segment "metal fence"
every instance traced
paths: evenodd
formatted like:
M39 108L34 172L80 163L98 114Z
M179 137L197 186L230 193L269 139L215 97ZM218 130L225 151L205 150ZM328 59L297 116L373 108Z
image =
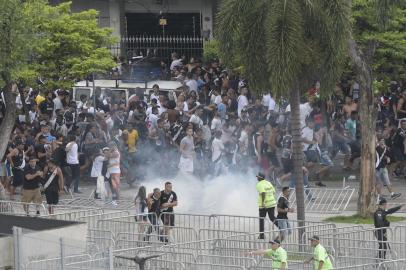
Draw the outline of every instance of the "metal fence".
M345 211L356 189L348 188L308 188L306 190L305 211L308 213L315 213L336 214L341 213ZM292 190L290 197L290 202L292 207L296 207L296 197L295 190Z
M184 56L188 59L191 57L201 57L203 54L203 48L204 38L200 37L178 36L133 36L129 37L123 37L120 42L110 47L112 54L116 56L123 56L129 59L135 56L141 56L153 55L168 61L170 60L170 56L172 52L177 52L179 56Z

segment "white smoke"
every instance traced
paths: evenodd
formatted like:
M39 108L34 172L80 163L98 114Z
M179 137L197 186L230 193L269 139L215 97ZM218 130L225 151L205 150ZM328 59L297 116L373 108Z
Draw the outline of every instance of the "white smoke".
M256 181L255 173L250 171L248 174L238 174L229 173L213 178L201 180L192 175L187 175L179 174L175 177L170 179L161 177L155 178L149 177L141 184L146 187L147 193L151 193L154 188L158 188L163 189L165 181L170 181L173 185L173 191L178 195L178 205L174 210L179 213L198 214L221 214L230 215L253 216L258 216L257 203L258 194L256 190Z

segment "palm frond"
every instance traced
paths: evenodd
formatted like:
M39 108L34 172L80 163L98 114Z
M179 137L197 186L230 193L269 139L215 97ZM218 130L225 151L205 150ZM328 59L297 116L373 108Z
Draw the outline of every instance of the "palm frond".
M395 6L399 4L402 1L398 0L374 0L374 5L375 7L377 20L379 24L382 29L385 29L388 23L391 16L391 12Z
M267 56L270 68L270 80L275 93L280 95L285 94L291 90L294 84L298 79L303 59L303 53L305 53L303 46L305 42L303 34L303 22L300 3L296 0L278 0L272 2L269 12L267 26Z

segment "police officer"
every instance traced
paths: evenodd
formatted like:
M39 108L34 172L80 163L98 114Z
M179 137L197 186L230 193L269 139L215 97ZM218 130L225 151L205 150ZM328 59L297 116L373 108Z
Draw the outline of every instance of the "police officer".
M262 173L258 173L256 177L257 177L258 183L256 184L256 188L259 194L258 200L259 210L259 218L260 216L259 224L259 228L260 232L259 239L265 239L264 232L264 219L268 213L269 218L273 223L275 220L274 211L276 204L275 193L275 189L271 183L265 179L265 175Z
M264 256L270 259L272 259L272 269L277 270L283 270L288 269L287 258L287 254L286 250L281 247L280 243L281 242L277 239L270 241L271 245L271 249L265 250L260 250L248 252L247 255L259 255Z
M396 212L402 208L402 206L392 207L394 208L387 209L387 202L385 198L380 198L378 205L378 209L375 211L374 216L374 225L376 229L375 234L376 239L377 237L378 243L378 258L383 259L385 259L387 249L390 248L388 243L387 242L387 237L386 228L390 227L390 223L387 219L386 216L390 214L392 214Z

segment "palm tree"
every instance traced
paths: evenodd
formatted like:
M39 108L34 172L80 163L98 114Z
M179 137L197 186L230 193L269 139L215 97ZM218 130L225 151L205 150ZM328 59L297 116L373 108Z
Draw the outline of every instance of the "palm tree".
M224 0L221 5L217 17L216 35L220 44L220 49L225 61L232 59L234 54L241 54L250 88L258 94L271 88L276 95L290 95L291 113L291 126L293 142L294 177L296 181L297 219L301 221L305 220L304 197L302 167L303 162L302 155L300 113L299 107L301 91L308 87L315 78L320 78L322 94L330 91L334 86L341 74L341 64L350 32L350 0Z

